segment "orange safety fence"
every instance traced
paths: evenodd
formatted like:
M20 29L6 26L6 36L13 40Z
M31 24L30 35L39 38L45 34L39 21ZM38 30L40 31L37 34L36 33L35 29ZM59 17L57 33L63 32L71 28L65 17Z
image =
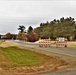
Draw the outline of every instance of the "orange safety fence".
M39 47L50 47L51 41L50 37L49 39L43 39L39 38Z
M64 38L64 41L59 41L59 38L56 38L56 47L67 47L67 38Z

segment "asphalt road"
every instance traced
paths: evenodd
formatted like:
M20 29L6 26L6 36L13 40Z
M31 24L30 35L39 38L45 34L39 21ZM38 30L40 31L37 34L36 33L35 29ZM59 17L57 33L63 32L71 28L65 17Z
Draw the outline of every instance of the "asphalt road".
M52 46L45 48L40 48L38 44L26 42L20 41L11 41L15 43L16 43L25 47L29 47L42 50L55 53L59 54L66 55L73 57L76 57L76 46L75 48L69 47L65 48L67 47L63 48L65 47L61 47L57 48L56 46ZM38 75L76 75L76 67L72 67L74 68L69 68L64 70L60 70L53 72L41 74L35 74Z
M11 41L15 43L16 43L25 47L28 47L42 50L50 52L52 52L56 53L70 56L75 57L76 57L76 47L72 48L74 47L61 47L57 48L56 46L53 46L55 45L45 48L46 47L40 48L38 44L34 43L25 42L21 41Z

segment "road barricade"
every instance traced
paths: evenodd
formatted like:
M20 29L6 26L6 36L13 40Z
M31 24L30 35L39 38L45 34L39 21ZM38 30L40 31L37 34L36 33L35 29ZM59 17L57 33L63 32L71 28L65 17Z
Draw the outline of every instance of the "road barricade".
M67 47L67 38L56 38L56 47Z
M49 39L43 39L39 38L39 47L42 47L40 48L45 47L50 47L51 41L50 37Z

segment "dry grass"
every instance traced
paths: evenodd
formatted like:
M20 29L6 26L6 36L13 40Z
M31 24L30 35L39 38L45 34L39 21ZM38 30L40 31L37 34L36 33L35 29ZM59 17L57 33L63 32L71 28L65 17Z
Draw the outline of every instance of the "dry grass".
M76 47L76 41L69 41L67 42L68 46L72 47Z
M70 47L76 47L76 41L67 41L67 46ZM51 44L54 45L55 45L55 41L51 41Z
M15 46L19 46L15 43L14 43L7 41L0 40L0 47L6 47Z

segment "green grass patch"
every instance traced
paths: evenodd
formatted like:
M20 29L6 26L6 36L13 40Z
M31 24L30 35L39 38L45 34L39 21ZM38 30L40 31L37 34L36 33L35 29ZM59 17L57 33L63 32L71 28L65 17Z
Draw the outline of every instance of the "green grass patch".
M0 47L0 51L2 52L0 54L2 53L3 56L5 57L5 59L6 59L8 64L6 64L4 66L8 66L9 63L11 67L13 65L13 66L33 66L33 65L41 65L41 64L44 64L46 61L49 60L49 57L42 54L41 54L31 51L30 50L22 49L17 47L6 47L6 48ZM11 64L13 64L11 65Z

